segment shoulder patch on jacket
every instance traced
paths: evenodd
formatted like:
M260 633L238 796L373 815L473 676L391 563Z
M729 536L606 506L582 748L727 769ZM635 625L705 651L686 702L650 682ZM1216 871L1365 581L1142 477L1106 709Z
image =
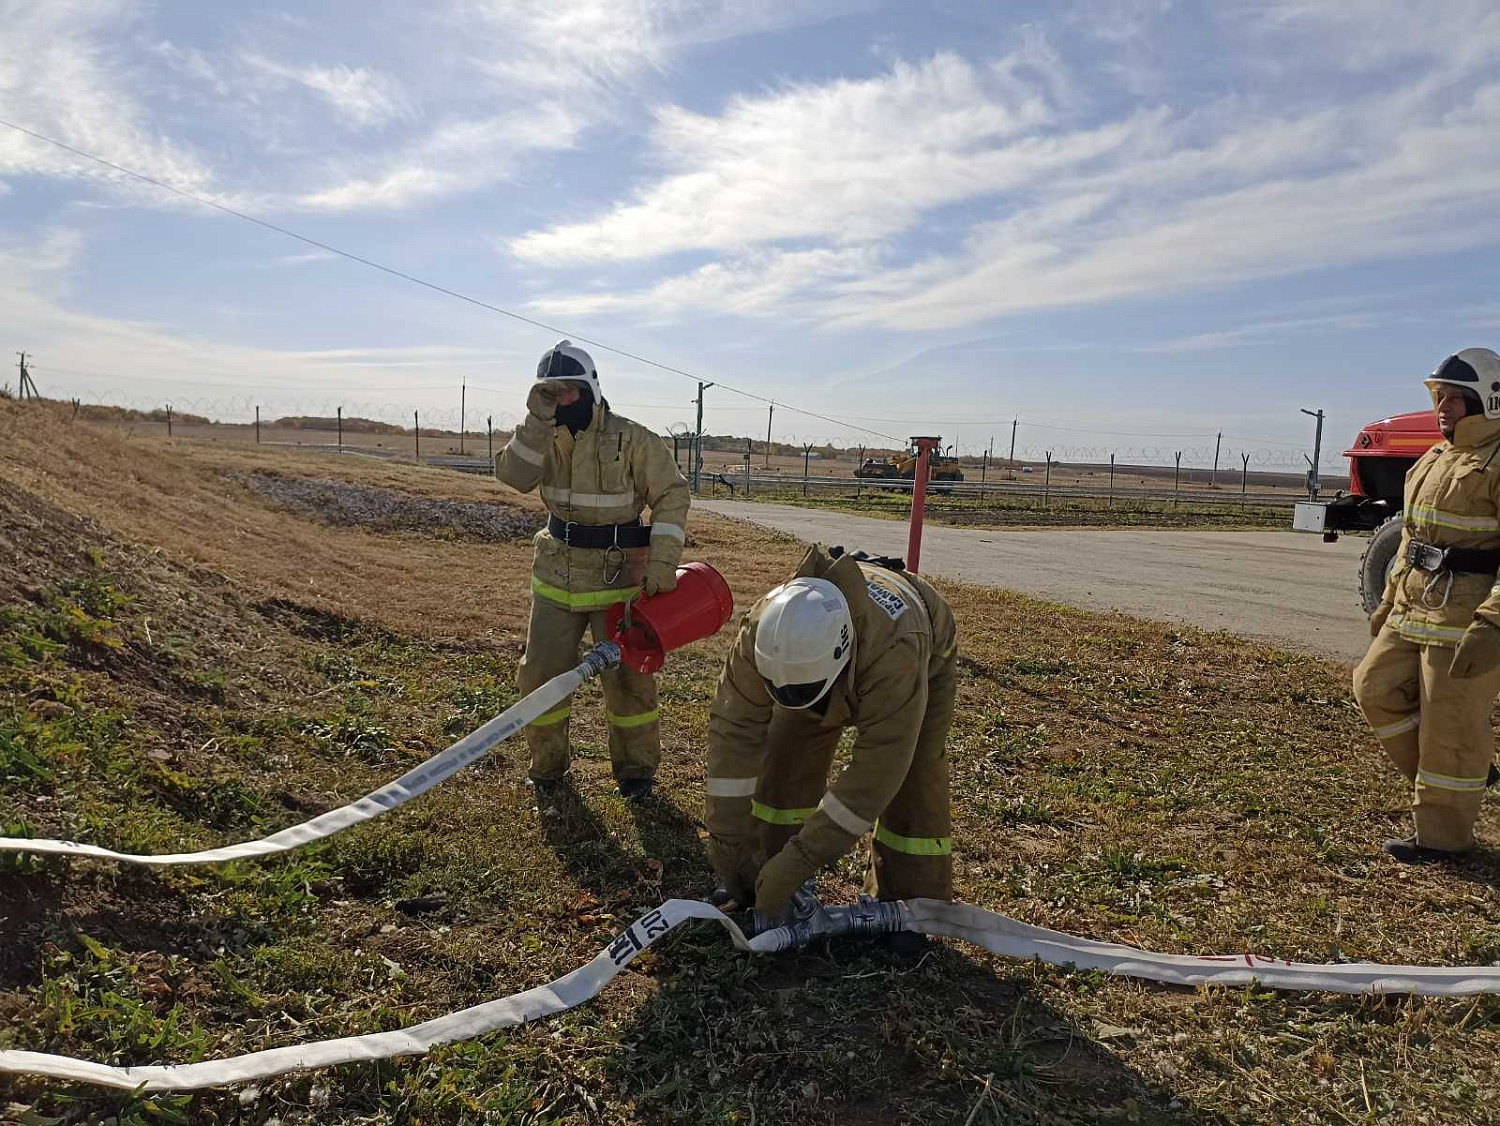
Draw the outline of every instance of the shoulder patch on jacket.
M894 591L889 590L872 579L867 579L867 588L871 601L884 612L893 621L899 620L909 609L907 601Z

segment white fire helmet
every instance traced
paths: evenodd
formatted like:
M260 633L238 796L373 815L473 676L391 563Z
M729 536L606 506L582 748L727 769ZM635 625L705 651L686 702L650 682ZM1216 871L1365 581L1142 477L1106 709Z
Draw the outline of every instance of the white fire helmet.
M800 576L768 592L756 632L755 663L774 701L789 709L805 709L821 701L849 660L854 640L853 625L847 601L836 585L825 579Z
M1424 383L1433 392L1435 404L1440 397L1442 384L1456 386L1472 392L1480 399L1486 419L1500 420L1500 355L1488 348L1468 348L1449 356Z
M591 389L595 404L602 400L597 372L591 355L565 338L545 352L538 363L536 378L538 382L550 382L565 381L585 384Z

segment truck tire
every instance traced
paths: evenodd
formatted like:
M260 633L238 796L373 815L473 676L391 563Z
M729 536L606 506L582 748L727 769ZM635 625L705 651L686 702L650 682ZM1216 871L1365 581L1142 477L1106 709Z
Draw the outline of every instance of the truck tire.
M1394 564L1403 529L1403 518L1399 514L1386 520L1377 527L1360 561L1359 576L1361 603L1367 615L1373 613L1381 602L1391 568Z

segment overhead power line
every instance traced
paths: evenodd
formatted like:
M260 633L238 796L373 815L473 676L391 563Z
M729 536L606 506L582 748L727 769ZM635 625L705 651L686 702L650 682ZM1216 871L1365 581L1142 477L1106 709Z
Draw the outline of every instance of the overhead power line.
M219 202L118 164L8 120L0 119L0 125L124 175L313 247L475 306L563 337L567 337L645 365L698 382L701 378L687 371L526 316L301 234L282 226L238 210ZM796 407L777 400L776 405L802 415L897 442L904 441L891 435L853 425L846 421ZM723 389L766 404L772 403L772 398L719 382Z

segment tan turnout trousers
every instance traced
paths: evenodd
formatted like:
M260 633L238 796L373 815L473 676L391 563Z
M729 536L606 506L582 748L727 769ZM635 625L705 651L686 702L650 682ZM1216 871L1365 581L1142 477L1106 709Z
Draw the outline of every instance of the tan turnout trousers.
M1399 629L1386 624L1355 671L1353 683L1355 698L1392 763L1415 785L1413 809L1419 846L1460 852L1475 847L1474 826L1486 788L1486 778L1495 748L1490 714L1500 685L1500 669L1471 679L1454 679L1447 673L1454 651L1451 646L1418 644L1401 636Z
M660 762L659 710L655 677L620 665L601 674L613 776L617 780L653 777ZM587 627L596 643L609 638L605 626L606 610L572 611L540 596L533 598L526 649L518 671L518 689L524 697L550 679L575 667L581 658L581 643ZM569 724L571 697L536 720L525 731L530 754L529 776L540 781L562 778L570 764Z

